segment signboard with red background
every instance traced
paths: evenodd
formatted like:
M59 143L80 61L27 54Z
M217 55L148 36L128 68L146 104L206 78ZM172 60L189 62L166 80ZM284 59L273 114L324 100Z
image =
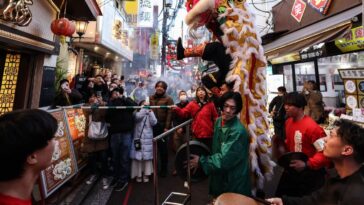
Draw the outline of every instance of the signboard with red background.
M330 8L331 0L307 0L307 3L313 8L319 12L324 15L327 13L329 6Z
M291 12L291 16L294 17L295 20L299 22L301 22L303 16L306 8L306 3L304 1L300 0L295 0L295 1L292 8Z
M78 167L79 169L85 166L87 162L85 157L82 154L81 149L81 145L85 136L85 131L86 121L85 116L82 109L75 109L71 108L73 109L65 109L66 119L67 117L67 123L73 143L75 153L77 161Z

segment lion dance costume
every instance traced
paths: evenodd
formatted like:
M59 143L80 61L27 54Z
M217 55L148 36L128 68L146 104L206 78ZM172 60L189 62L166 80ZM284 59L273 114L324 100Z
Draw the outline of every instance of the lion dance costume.
M179 39L177 46L177 58L180 59L187 57L199 56L203 59L213 61L219 68L217 75L208 77L216 84L208 84L209 80L201 81L213 92L218 85L224 80L229 83L234 82L233 90L242 93L243 109L240 115L241 122L246 126L251 137L250 150L251 171L252 175L252 182L256 189L262 188L265 180L272 177L275 164L271 159L270 154L271 141L268 135L269 124L267 119L266 102L266 61L260 38L257 34L254 23L255 17L249 10L248 5L244 0L187 0L186 5L188 12L185 20L190 29L195 29L201 26L206 26L214 35L217 41L208 43L204 43L193 48L184 49Z

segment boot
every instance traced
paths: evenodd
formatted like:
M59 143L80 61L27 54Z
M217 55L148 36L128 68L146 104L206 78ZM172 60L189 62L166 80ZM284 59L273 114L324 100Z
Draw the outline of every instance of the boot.
M182 42L180 37L177 42L177 60L181 60L186 57L202 57L203 53L204 53L205 47L207 43L206 42L198 45L192 48L183 48Z

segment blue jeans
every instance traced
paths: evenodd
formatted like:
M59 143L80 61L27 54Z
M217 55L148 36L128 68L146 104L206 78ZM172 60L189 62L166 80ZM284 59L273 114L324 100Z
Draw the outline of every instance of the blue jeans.
M111 135L110 144L112 152L112 156L114 168L114 176L117 181L118 182L123 183L128 182L128 181L130 177L131 163L130 156L130 151L132 143L132 132L130 131L131 132L117 133Z

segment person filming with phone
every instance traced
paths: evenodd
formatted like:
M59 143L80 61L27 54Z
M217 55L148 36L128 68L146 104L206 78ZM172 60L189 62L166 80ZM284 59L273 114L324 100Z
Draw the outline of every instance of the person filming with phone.
M56 108L56 106L68 106L78 104L80 103L83 97L81 93L77 90L75 89L71 89L69 86L69 81L66 79L62 79L59 84L59 89L57 94L53 102L52 108Z

